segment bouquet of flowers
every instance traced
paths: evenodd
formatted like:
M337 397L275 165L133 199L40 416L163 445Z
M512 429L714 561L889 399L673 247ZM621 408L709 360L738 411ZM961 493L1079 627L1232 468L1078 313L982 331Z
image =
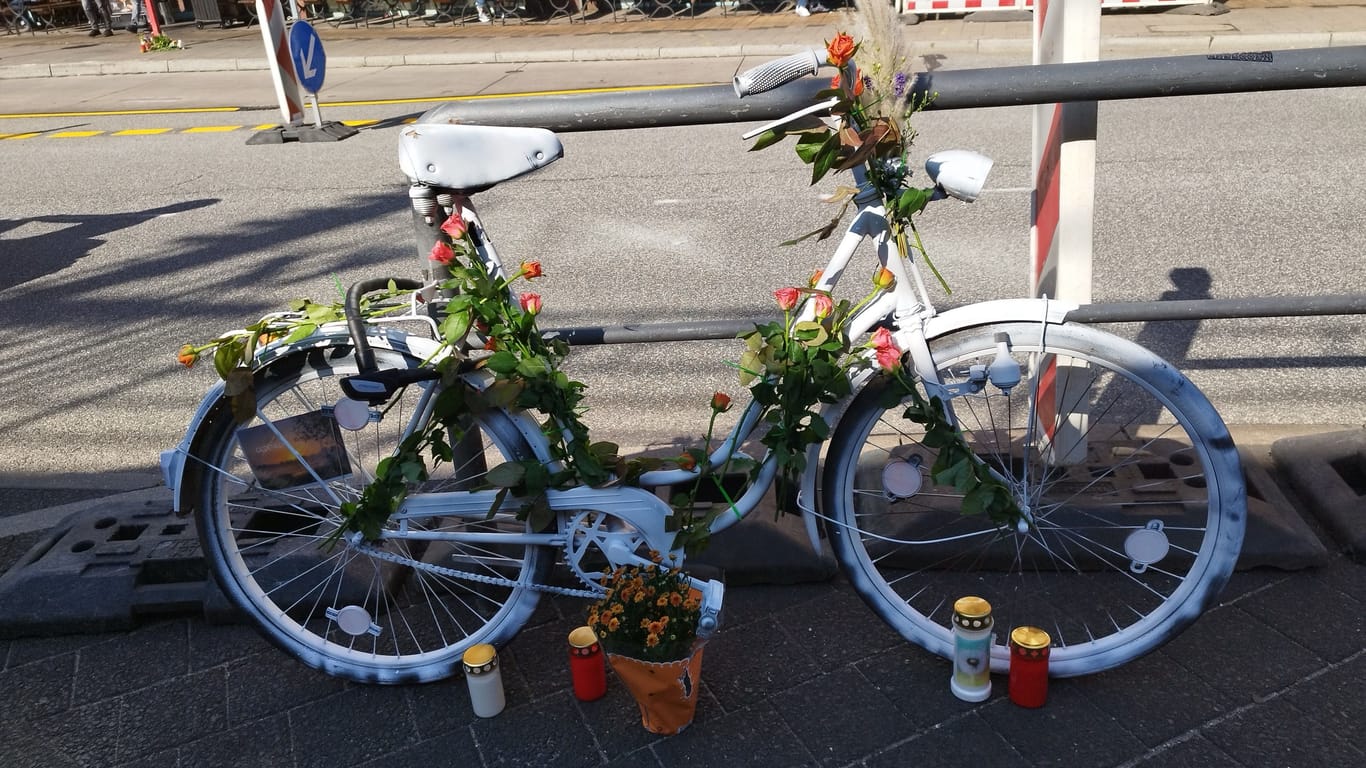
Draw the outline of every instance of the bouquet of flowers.
M694 645L700 609L700 596L693 591L688 577L678 569L663 567L657 563L645 566L620 567L604 575L605 593L588 612L588 622L607 651L653 661L675 660L686 656Z

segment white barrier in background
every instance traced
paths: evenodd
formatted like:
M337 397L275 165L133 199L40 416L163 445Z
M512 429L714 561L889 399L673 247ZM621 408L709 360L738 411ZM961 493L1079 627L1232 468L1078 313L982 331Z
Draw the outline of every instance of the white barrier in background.
M1034 189L1031 198L1031 249L1030 294L1081 304L1091 303L1097 105L1095 101L1036 105L1034 109L1033 144ZM1086 416L1081 408L1070 408L1067 422L1056 419L1056 402L1079 403L1090 379L1083 363L1057 357L1044 366L1037 412L1039 425L1048 439L1047 456L1050 463L1071 464L1086 460ZM1035 12L1033 64L1053 64L1099 60L1100 6L1092 0L1040 0Z
M901 12L917 14L952 13L967 13L1031 9L1035 7L1035 0L901 0L900 7ZM1100 0L1098 7L1103 9L1151 6L1169 6L1202 4L1209 4L1211 0Z
M297 125L302 122L303 112L300 88L286 37L284 14L279 0L255 0L256 8L274 86L284 120L288 125Z

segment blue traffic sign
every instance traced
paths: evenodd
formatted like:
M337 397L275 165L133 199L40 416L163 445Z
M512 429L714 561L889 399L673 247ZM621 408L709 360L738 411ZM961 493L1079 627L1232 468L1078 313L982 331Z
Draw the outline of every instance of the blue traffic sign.
M326 58L320 38L312 26L304 21L296 21L291 25L289 33L289 47L300 85L306 92L316 95L320 90L324 81Z

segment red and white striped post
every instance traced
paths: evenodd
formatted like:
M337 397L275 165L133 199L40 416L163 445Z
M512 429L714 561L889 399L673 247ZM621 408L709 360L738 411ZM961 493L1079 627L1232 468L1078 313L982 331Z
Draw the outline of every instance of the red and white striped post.
M154 5L154 0L145 0L144 5L145 7L145 16L152 34L155 36L160 36L161 32ZM134 2L139 2L144 0L134 0Z
M295 72L285 29L284 14L279 0L255 0L258 17L262 22L260 26L267 53L267 58L284 120L291 125L299 125L303 119L303 109L299 83Z
M1034 188L1032 193L1030 294L1081 304L1091 302L1093 223L1095 203L1095 150L1097 110L1096 102L1076 102L1034 106L1033 133ZM1043 366L1040 394L1037 400L1038 422L1047 439L1046 458L1053 463L1068 464L1083 461L1086 455L1086 414L1076 403L1085 395L1071 390L1086 386L1087 373L1073 368L1085 363L1056 357ZM1095 0L1038 0L1035 7L1034 64L1096 61L1099 57L1101 4ZM1056 403L1069 402L1067 420L1058 420Z
M1030 9L1036 6L1035 0L900 0L900 9L903 13L926 14L949 13L970 13ZM1210 0L1093 0L1101 8L1123 8L1207 4Z

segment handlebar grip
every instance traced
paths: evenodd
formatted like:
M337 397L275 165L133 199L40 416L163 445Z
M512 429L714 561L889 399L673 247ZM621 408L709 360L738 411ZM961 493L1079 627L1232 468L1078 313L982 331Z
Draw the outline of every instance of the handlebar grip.
M826 60L811 48L801 53L792 55L766 63L736 76L733 81L734 90L738 98L765 92L776 88L805 76L816 74Z
M357 360L359 372L363 374L372 373L377 369L372 351L366 338L364 322L360 314L360 300L367 293L387 288L391 279L399 290L419 290L422 286L421 281L405 278L374 278L353 283L347 291L344 302L345 317Z

